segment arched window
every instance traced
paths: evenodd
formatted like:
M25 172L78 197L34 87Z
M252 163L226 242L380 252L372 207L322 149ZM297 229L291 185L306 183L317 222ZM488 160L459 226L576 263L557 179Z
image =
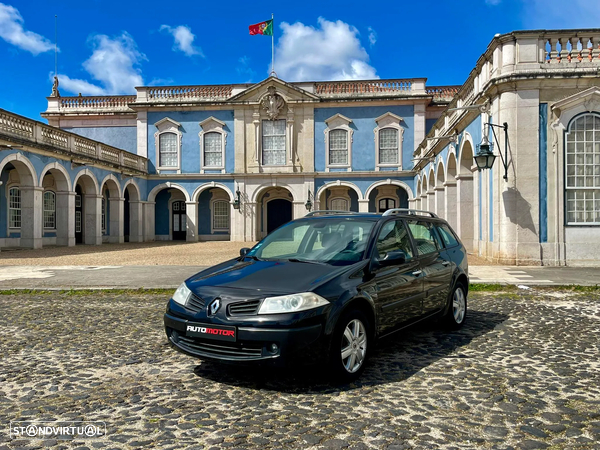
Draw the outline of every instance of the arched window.
M396 208L396 200L392 198L380 198L378 202L378 213L382 213L390 209Z
M203 134L204 144L204 167L217 167L219 168L223 166L222 143L222 137L221 133L215 132L211 132Z
M600 225L600 115L594 114L586 114L576 118L570 125L566 138L566 162L565 166L566 172L566 214L567 224Z
M398 164L398 130L393 128L384 128L379 131L379 164Z
M329 132L329 165L348 165L348 132L345 130L339 129L335 129Z
M347 199L341 198L333 198L335 199L331 199L330 203L331 207L331 210L336 211L349 211L349 203Z
M160 167L178 167L178 153L177 134L169 132L159 134L159 163Z
M21 195L19 187L14 187L9 189L9 228L21 228Z
M46 229L56 229L56 200L55 193L51 191L45 191L43 197L43 227Z
M229 230L229 215L230 207L229 202L221 200L213 201L213 209L212 207L213 215L213 230Z

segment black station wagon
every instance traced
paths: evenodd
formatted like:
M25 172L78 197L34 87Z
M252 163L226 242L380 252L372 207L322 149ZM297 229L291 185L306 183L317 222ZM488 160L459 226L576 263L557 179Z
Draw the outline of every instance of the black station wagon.
M202 271L183 282L169 301L164 321L169 342L178 350L203 359L242 363L258 362L276 364L326 361L333 375L346 380L356 379L364 368L367 357L377 339L428 318L438 316L451 328L458 328L465 322L467 310L468 270L466 250L447 222L429 212L404 209L391 209L382 214L317 211L281 226L250 249L242 248L239 257Z

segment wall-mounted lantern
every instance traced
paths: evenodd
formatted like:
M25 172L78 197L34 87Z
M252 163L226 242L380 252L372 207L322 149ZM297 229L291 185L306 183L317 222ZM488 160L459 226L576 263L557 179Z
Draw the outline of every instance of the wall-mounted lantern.
M238 185L236 192L236 197L232 204L234 209L239 210L241 206L241 193Z
M313 206L313 201L310 199L314 199L314 197L309 188L308 193L308 198L305 204L305 208L310 212L312 210Z
M488 139L487 132L484 132L482 142L477 147L477 152L473 158L479 171L492 168L495 161L496 157L493 153L491 146ZM504 157L500 151L498 156L500 156L505 170L503 178L507 181L508 165L508 159L507 155L508 143L508 136L507 132L508 128L508 124L506 122L502 125L490 123L485 124L491 127L494 138L498 148L500 147L498 141L495 131L495 127L504 129L505 139Z

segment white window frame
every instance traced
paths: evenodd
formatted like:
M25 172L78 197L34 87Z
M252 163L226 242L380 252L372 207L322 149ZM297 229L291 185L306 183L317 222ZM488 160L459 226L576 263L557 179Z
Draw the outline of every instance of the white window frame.
M22 198L20 186L13 186L8 186L8 195L7 208L8 212L7 223L9 230L20 230L22 225ZM18 227L12 226L12 222L11 211L13 210L18 211L19 225ZM12 204L11 193L14 188L18 193L18 207L13 207Z
M219 120L212 116L199 123L201 130L198 134L199 138L200 154L200 173L205 173L206 170L214 171L215 170L219 170L223 173L225 173L225 151L226 147L227 133L223 128L226 126L225 122ZM205 159L204 136L209 133L219 133L221 136L221 160L222 164L218 166L209 166L205 163Z
M56 230L56 193L51 190L44 190L42 198L42 204L43 214L42 218L43 226L44 230ZM46 209L46 194L52 194L53 199L53 203L54 209ZM51 217L53 222L53 226L49 227L46 226L46 213L51 213Z
M155 162L157 173L161 171L176 171L176 173L181 173L181 157L182 133L180 130L181 124L169 118L164 118L154 124L157 129L154 135L155 140L156 160ZM172 133L176 135L177 151L177 166L160 166L160 136L166 133Z
M264 123L267 121L271 121L270 119L266 119L262 118L260 124L260 138L261 146L260 165L263 167L283 167L288 165L288 123L287 119L276 118L275 121L282 121L285 123L284 132L284 164L265 164L264 161L265 152L264 141L265 134L264 133ZM277 134L272 136L278 136Z
M228 199L222 198L218 198L211 201L211 233L215 232L219 232L230 231L231 222L231 205ZM226 207L227 214L226 214L228 226L226 227L216 227L215 221L216 215L216 203L225 203Z
M577 121L591 117L595 120L600 118L600 114L592 112L578 115L571 120L565 133L564 164L564 177L565 182L564 191L565 221L566 225L573 226L596 226L600 225L600 220L578 222L575 214L575 221L569 221L569 193L573 192L575 196L574 204L579 201L583 202L584 209L581 212L585 215L588 211L586 206L586 202L591 202L593 216L598 217L600 211L594 207L600 200L600 186L569 186L569 178L574 177L575 183L578 176L583 177L584 181L590 177L594 181L600 178L596 173L586 174L586 167L591 167L591 171L595 172L596 166L600 166L600 162L596 163L600 158L600 139L596 140L595 136L600 130L595 128L591 130L592 138L591 143L587 138L584 124L584 130L577 130L573 128ZM584 148L584 153L577 153L577 144L581 144ZM578 166L583 166L583 173L578 175L577 170ZM592 146L590 154L585 147L589 142ZM574 163L569 164L569 155L573 155ZM577 163L577 156L582 156L583 162ZM569 174L569 167L574 167L574 174ZM577 139L578 133L582 133L583 140ZM573 146L573 153L569 152L571 143ZM577 194L581 194L582 199L577 199ZM573 141L569 141L569 137L573 137ZM592 162L588 163L588 156ZM580 212L573 209L574 213Z
M354 130L350 126L352 120L339 113L325 120L327 126L324 131L325 137L325 171L328 172L332 169L345 169L350 172L352 169L352 152L353 134ZM330 138L329 134L335 130L342 130L347 132L347 164L330 164Z
M394 168L399 171L402 170L403 143L404 127L400 124L404 119L398 115L388 112L375 119L377 126L373 129L374 134L375 150L376 166L375 170L378 171L382 168ZM394 129L398 131L398 163L380 163L380 131L387 128Z
M106 228L107 208L107 204L108 202L105 195L102 195L101 204L101 228L102 234L106 234Z

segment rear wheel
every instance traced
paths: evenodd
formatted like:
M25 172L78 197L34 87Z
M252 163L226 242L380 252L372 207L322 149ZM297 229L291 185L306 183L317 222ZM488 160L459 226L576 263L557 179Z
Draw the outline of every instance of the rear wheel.
M444 318L445 325L452 329L458 329L464 324L467 314L467 296L465 287L462 282L457 282L453 290L449 299L449 303L447 312Z
M362 312L358 310L352 310L342 316L337 325L332 338L332 342L330 352L330 364L333 370L335 376L343 381L351 381L357 379L361 374L364 369L368 353L371 333L369 321Z

